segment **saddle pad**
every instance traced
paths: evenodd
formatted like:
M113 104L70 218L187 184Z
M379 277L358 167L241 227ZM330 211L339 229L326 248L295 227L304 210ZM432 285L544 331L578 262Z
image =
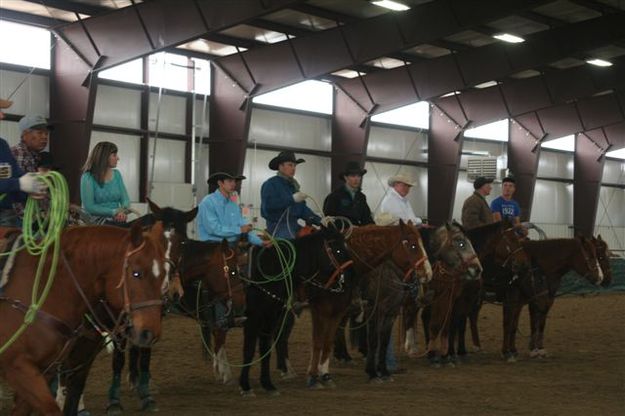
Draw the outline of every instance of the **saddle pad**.
M17 251L15 251L22 241L22 234L20 229L16 228L0 228L0 255L0 269L2 272L0 276L0 289L4 287L8 282L11 269L12 269ZM6 253L10 252L12 253L10 255L6 255Z

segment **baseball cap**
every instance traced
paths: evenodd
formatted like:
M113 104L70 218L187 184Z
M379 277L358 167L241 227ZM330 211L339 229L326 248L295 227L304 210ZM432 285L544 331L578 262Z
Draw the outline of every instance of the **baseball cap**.
M45 117L38 115L26 115L21 118L18 124L19 130L21 132L28 129L45 129L52 130L53 128L48 123Z

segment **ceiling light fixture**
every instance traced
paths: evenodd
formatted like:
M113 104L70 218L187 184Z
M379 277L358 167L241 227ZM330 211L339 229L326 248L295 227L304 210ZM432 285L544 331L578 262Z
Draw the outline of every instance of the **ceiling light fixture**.
M395 11L405 11L410 9L410 7L409 7L404 4L394 1L390 0L377 0L371 2L372 4L389 9Z
M605 60L599 59L590 59L585 61L589 64L590 64L601 67L608 67L614 65L610 62Z
M511 34L506 33L502 33L502 34L493 35L493 38L506 42L511 43L521 43L525 41L526 40L522 38Z

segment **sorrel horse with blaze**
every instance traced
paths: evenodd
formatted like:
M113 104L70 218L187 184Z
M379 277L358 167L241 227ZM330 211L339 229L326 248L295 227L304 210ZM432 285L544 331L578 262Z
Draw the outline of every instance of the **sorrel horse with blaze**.
M165 281L165 251L162 225L158 224L149 232L143 232L140 226L134 226L130 230L111 227L73 227L65 230L61 238L60 256L55 279L48 297L40 310L35 313L33 323L0 357L0 373L15 391L15 404L12 415L28 415L33 411L43 415L62 415L59 408L49 389L49 383L54 373L53 369L66 357L82 325L84 314L91 311L100 303L119 313L114 332L118 335L123 332L133 344L143 347L152 346L160 338L162 301L161 294ZM4 344L21 324L28 309L38 259L21 250L16 256L10 279L0 301L0 314L4 323L0 327L0 344ZM44 271L51 267L49 259Z

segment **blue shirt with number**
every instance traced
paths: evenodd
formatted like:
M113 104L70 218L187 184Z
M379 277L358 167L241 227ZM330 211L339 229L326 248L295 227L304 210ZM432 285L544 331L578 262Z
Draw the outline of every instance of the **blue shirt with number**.
M507 200L500 196L491 202L491 211L494 213L500 213L502 219L512 220L516 217L520 217L520 207L518 203L514 200Z

